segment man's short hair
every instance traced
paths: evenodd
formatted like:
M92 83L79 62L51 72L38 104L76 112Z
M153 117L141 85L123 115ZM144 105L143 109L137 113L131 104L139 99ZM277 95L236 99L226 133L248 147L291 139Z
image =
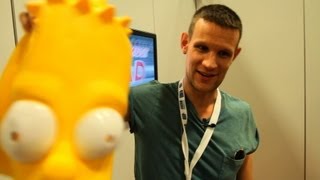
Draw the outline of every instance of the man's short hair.
M224 5L218 4L211 4L202 7L196 11L194 15L190 24L188 32L190 36L191 37L193 33L196 22L201 18L205 20L216 24L222 27L227 28L238 30L239 30L239 40L241 39L242 33L242 23L240 17L233 10L228 7Z

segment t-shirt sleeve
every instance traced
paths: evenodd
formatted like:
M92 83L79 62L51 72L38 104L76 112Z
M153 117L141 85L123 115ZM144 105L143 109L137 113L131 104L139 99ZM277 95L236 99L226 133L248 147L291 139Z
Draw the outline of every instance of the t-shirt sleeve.
M140 129L144 127L144 121L149 114L147 113L151 112L152 107L153 106L149 105L155 103L152 101L156 87L159 83L158 81L151 81L145 84L133 87L131 87L129 94L129 106L128 110L129 116L129 122L130 132L133 133L137 132Z
M247 136L250 149L249 148L247 154L250 154L256 151L259 145L259 141L260 142L258 129L253 115L251 107L248 104L248 121L247 126L248 136Z
M132 93L133 95L133 91L131 87L129 95L129 109L128 107L129 124L130 132L133 133L134 133L135 129L135 116L133 108L134 106L134 101Z

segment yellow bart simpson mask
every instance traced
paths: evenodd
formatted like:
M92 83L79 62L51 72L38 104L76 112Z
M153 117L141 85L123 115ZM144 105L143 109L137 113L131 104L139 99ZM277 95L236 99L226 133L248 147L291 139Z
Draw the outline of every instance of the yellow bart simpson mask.
M123 118L126 112L129 87L131 59L131 46L128 36L131 30L128 28L129 18L114 17L114 8L101 0L44 0L37 2L30 3L26 6L30 14L35 17L33 21L34 25L31 32L26 33L14 51L0 80L0 174L7 174L17 180L39 180L80 179L89 180L95 179L111 180L113 149L124 127Z

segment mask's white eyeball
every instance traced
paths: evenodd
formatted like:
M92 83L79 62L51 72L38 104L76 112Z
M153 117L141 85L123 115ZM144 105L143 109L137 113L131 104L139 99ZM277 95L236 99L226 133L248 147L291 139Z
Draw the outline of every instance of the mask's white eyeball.
M1 127L0 141L4 150L12 159L25 163L32 162L36 161L40 159L47 153L54 142L56 131L56 119L54 114L52 110L46 105L42 103L36 101L26 100L20 100L15 102L10 106L8 110L4 116Z
M78 151L82 158L89 160L92 160L104 157L111 151L112 151L116 144L120 136L124 129L124 121L122 117L116 110L109 108L97 108L85 114L79 122L75 130L75 140Z

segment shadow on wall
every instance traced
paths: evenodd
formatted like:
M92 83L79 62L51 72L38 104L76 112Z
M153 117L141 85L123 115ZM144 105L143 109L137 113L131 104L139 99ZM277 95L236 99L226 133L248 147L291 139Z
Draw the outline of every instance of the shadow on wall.
M254 67L253 63L249 63L245 60L255 59L254 58L241 56L239 60L235 61L228 73L224 82L222 89L238 97L247 101L251 105L257 125L259 129L260 139L260 144L255 156L255 178L263 180L271 179L278 180L287 179L289 175L283 173L292 172L290 176L299 179L303 179L304 136L304 122L303 111L299 112L294 112L290 111L291 105L284 99L288 98L287 94L279 94L279 92L283 92L284 89L290 89L284 85L281 87L274 86L274 85L286 82L279 82L282 78L264 81L263 78L269 78L270 76L258 69ZM295 98L301 98L301 102L303 102L303 92L300 97ZM300 110L303 110L303 103L302 103L297 106L301 106ZM300 118L292 115L299 113ZM295 123L287 124L292 121ZM300 103L300 99L296 100ZM282 90L278 91L280 87ZM265 71L271 71L269 69ZM290 114L286 112L292 112Z

